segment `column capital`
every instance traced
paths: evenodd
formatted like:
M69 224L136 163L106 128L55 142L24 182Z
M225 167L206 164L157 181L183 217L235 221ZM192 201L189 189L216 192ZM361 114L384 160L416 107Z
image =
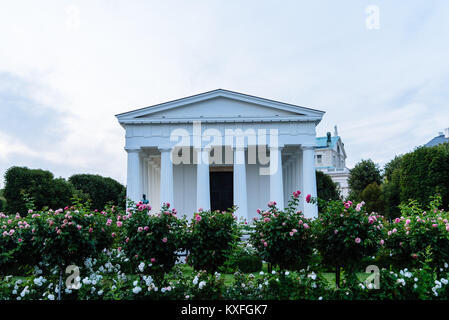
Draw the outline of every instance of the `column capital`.
M132 148L126 147L124 148L127 153L137 153L141 151L141 148Z

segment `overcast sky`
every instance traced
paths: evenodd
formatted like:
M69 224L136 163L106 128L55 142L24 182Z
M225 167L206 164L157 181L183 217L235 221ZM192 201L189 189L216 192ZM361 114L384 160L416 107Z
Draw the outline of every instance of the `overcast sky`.
M0 0L0 176L12 165L46 169L65 178L75 173L96 173L115 178L124 184L126 177L126 154L124 150L124 130L113 116L118 113L218 88L222 88L327 111L317 130L319 135L323 135L337 125L348 155L347 164L349 168L361 159L371 158L381 166L398 154L407 152L433 138L449 124L449 1L376 0L282 1L245 0L127 1L110 0L100 1L6 1ZM377 6L379 17L377 26L374 11L367 10L369 5Z

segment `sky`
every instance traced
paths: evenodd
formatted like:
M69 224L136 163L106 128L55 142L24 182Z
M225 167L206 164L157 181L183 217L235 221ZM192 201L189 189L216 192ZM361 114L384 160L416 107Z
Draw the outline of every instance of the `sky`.
M322 121L317 128L317 134L323 136L337 125L348 155L347 164L349 168L362 159L371 159L382 166L396 155L408 152L427 142L449 125L449 0L392 0L298 1L235 0L93 1L21 1L0 1L0 188L4 186L3 173L13 165L50 170L57 176L67 178L74 173L93 173L111 177L125 184L126 178L126 153L124 149L124 129L118 124L115 114L219 88L231 90L326 111Z

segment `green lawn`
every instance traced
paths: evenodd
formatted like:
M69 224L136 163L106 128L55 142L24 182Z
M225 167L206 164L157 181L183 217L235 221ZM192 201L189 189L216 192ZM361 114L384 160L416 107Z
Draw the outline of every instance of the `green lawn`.
M322 273L325 279L329 282L330 286L334 288L335 286L335 273ZM226 285L230 285L234 282L234 278L233 274L221 274L224 279L224 284ZM184 263L181 267L182 272L185 274L193 273L194 271L192 267L185 264ZM368 274L364 273L357 273L358 278L362 281L364 281L368 276ZM266 274L267 271L267 265L268 264L264 263L262 269ZM253 273L256 277L260 277L259 273L258 272L254 273ZM342 278L343 280L343 275Z

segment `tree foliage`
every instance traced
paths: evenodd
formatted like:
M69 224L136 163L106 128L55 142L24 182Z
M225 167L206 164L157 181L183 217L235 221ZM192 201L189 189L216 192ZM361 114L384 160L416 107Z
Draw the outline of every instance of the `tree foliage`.
M421 147L410 153L404 155L401 163L400 186L400 201L406 203L410 199L415 199L421 204L426 203L431 196L438 193L442 196L443 207L447 207L449 203L449 143L444 144L432 147Z
M366 211L370 213L373 212L382 212L384 208L384 199L381 187L375 182L373 182L366 187L361 194L363 201L365 201L366 205Z
M337 185L332 180L330 176L320 171L316 171L317 194L320 199L329 200L336 200L340 199L340 193Z
M362 160L356 164L354 168L350 170L348 182L351 192L349 198L357 201L361 201L361 194L363 191L369 184L374 183L381 184L381 174L378 165L374 163L371 159L366 160Z
M400 211L399 206L401 202L400 193L400 187L401 167L403 156L396 156L396 157L384 166L384 176L383 183L381 187L382 190L385 208L385 216L390 219L400 216Z
M125 205L125 187L114 179L107 177L103 177L99 175L85 174L76 174L69 177L69 182L72 183L76 190L78 190L85 194L91 201L93 208L98 209L103 209L108 202L110 202L123 208Z
M24 167L19 167L15 166L8 169L5 175L5 183L4 196L7 201L6 211L12 213L18 212L24 215L27 210L26 205L23 200L23 194L26 193L32 198L36 208L40 209L47 206L48 207L57 209L65 206L69 203L73 195L74 191L73 187L62 178L55 178L51 172L40 169L31 169Z

